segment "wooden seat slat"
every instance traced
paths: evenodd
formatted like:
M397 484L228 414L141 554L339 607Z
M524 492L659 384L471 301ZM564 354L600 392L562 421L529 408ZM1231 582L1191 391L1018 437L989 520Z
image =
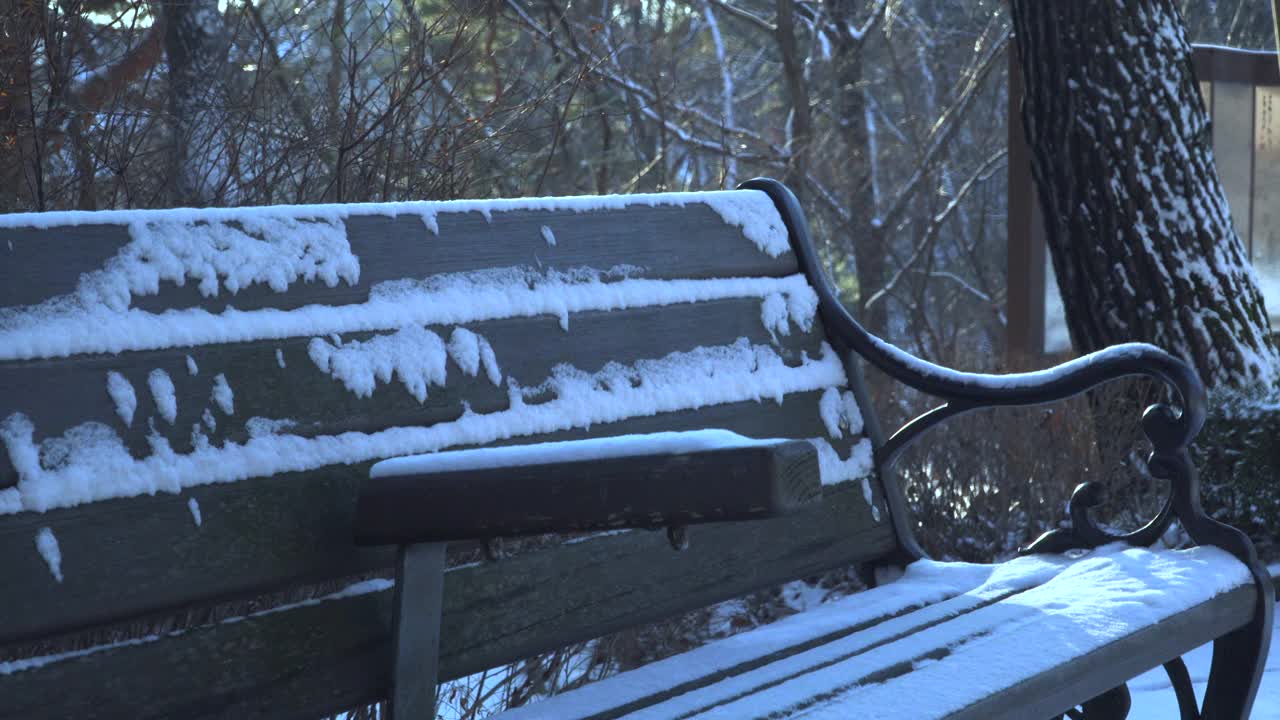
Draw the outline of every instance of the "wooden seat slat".
M1023 558L1014 562L1018 576L997 568L982 584L972 582L973 566L935 565L924 568L975 586L951 597L933 599L927 606L854 627L858 607L876 608L879 595L895 593L894 583L862 593L851 606L850 630L807 649L801 632L790 653L721 670L719 655L729 655L758 636L767 648L770 633L788 632L785 626L754 631L498 716L503 720L601 720L624 717L628 720L730 720L801 716L831 718L866 715L873 708L885 719L1049 717L1107 690L1086 670L1091 662L1125 664L1126 677L1140 673L1245 624L1252 615L1256 593L1244 568L1215 548L1172 553L1131 550L1117 561L1114 547L1099 552L1095 573L1065 557ZM1114 624L1115 611L1091 593L1116 595L1114 567L1181 569L1182 577L1154 582L1137 571L1124 588L1150 606L1148 625L1127 629ZM1191 574L1206 565L1206 558L1217 563L1216 574ZM1179 598L1173 602L1149 597L1158 591ZM945 664L928 673L915 675L933 662ZM988 695L973 705L964 698ZM915 584L914 569L903 580Z
M561 546L556 551L524 554L491 563L453 569L447 573L441 651L441 679L456 678L557 647L572 639L586 639L738 595L758 586L788 580L796 572L811 574L886 552L895 542L888 523L873 523L858 488L845 486L821 506L791 516L740 524L690 526L690 548L675 554L662 532L634 531ZM31 717L22 711L38 707L47 717L315 717L312 707L338 708L385 695L389 676L390 590L259 615L239 622L199 627L180 635L119 647L45 666L27 677L0 675L0 693L8 683L22 682L24 704L0 707L0 718ZM293 714L294 694L317 703ZM59 692L70 685L85 690L75 695ZM566 636L565 617L572 617L572 636ZM208 658L217 658L217 672L209 673Z

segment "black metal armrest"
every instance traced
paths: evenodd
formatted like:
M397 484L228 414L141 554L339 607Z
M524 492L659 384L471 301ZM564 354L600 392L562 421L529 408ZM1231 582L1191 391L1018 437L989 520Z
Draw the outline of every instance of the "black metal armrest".
M739 187L767 192L785 223L800 266L819 298L819 313L830 339L840 352L855 352L883 372L907 385L945 401L906 424L877 449L876 462L882 472L891 468L903 451L928 430L946 420L980 408L1044 404L1072 397L1100 384L1127 376L1148 376L1162 381L1176 393L1179 409L1156 403L1145 410L1141 424L1154 449L1148 464L1154 476L1170 480L1174 488L1160 513L1140 530L1117 537L1096 526L1087 511L1099 503L1101 492L1095 484L1085 483L1076 489L1069 510L1073 523L1071 530L1049 532L1031 545L1031 550L1059 551L1071 547L1092 547L1115 540L1149 545L1167 528L1175 514L1198 543L1224 546L1243 559L1257 561L1252 549L1242 534L1207 517L1199 505L1198 481L1187 448L1204 423L1207 405L1205 388L1193 368L1156 346L1135 343L1114 346L1042 371L1001 375L960 372L917 358L869 333L845 310L821 265L798 200L785 186L771 179L752 179ZM905 497L896 483L886 483L887 497L898 534L909 555L922 556L911 531L899 518L905 518Z
M841 304L809 238L804 213L795 197L785 186L771 179L754 179L742 184L741 188L765 191L778 208L791 236L792 247L803 271L819 298L819 313L829 335L845 352L852 351L891 377L911 387L944 400L944 404L912 420L892 436L877 453L877 463L883 468L891 467L903 450L926 430L947 419L984 407L1036 405L1067 399L1105 382L1128 376L1147 376L1161 380L1177 393L1181 411L1159 405L1149 409L1143 425L1158 449L1173 452L1188 445L1204 423L1207 403L1205 388L1193 368L1156 346L1141 343L1119 344L1042 371L1000 375L957 371L920 359L877 337L861 326Z
M1174 452L1189 445L1204 423L1207 405L1205 388L1191 367L1156 346L1140 343L1116 345L1041 371L1001 375L959 372L929 363L869 335L870 341L883 349L887 373L911 387L943 399L944 403L911 420L891 436L880 450L879 460L885 468L892 466L904 451L925 432L946 420L974 410L992 407L1037 405L1068 399L1107 382L1131 376L1144 376L1160 380L1176 393L1180 406L1178 410L1163 404L1151 405L1144 414L1143 426L1153 443L1162 451Z
M817 450L807 441L778 440L688 452L656 452L555 461L578 445L601 442L592 440L513 448L458 452L392 460L378 464L360 489L355 520L356 543L365 545L410 544L545 533L635 528L675 527L704 522L758 519L788 513L822 496ZM512 464L512 451L537 459L538 447L557 449L534 464Z

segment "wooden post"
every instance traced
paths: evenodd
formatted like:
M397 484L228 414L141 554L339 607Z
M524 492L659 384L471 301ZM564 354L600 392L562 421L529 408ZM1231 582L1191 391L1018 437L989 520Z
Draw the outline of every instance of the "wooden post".
M435 713L436 688L445 563L446 542L402 545L398 547L394 596L393 627L393 684L390 701L390 720L433 720Z

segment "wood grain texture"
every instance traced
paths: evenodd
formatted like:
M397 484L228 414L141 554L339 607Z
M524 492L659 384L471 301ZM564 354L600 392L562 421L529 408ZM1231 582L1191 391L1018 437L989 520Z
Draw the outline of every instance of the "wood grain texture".
M1118 678L1132 678L1244 625L1252 618L1257 598L1257 588L1247 584L1209 600L1158 624L1146 627L1090 653L1060 665L1027 681L1002 690L952 716L949 720L1022 720L1029 717L1053 717L1116 686Z
M198 306L217 313L230 306L245 310L269 307L288 309L314 303L340 305L366 301L373 285L390 280L520 265L562 270L585 266L604 269L623 264L642 267L649 278L687 278L781 276L797 272L795 257L788 253L773 259L756 248L737 228L726 225L710 207L695 204L684 208L635 206L605 212L541 211L494 212L489 222L478 212L439 214L439 235L431 234L418 215L355 215L345 220L350 249L360 260L360 282L331 288L322 283L297 283L286 293L277 293L260 284L210 298L203 297L192 282L180 287L165 283L160 295L135 298L134 307L149 311ZM127 227L122 225L83 225L48 229L0 228L0 244L10 240L14 247L0 266L0 308L35 304L73 291L80 274L98 268L130 241ZM543 224L552 229L557 243L549 246L539 231Z
M690 549L676 554L660 532L636 531L599 537L498 562L454 569L446 574L440 679L455 678L543 651L736 596L753 589L885 554L895 543L889 524L872 522L858 487L843 487L822 504L790 516L748 523L711 524L689 528ZM187 718L308 718L385 696L390 686L390 590L205 627L144 644L115 648L0 679L0 718L182 717Z
M472 323L466 326L490 342L502 371L505 384L494 386L482 371L476 376L466 376L452 360L447 363L448 385L429 387L425 402L417 401L398 380L378 384L369 398L361 398L319 369L308 355L309 337L51 360L0 362L0 420L14 412L24 413L36 427L36 443L86 421L102 422L121 436L135 458L151 453L147 438L153 425L179 454L192 450L192 430L207 410L216 418L217 430L202 429L215 445L226 440L242 443L249 435L245 422L251 417L288 418L297 423L289 432L305 436L330 435L348 431L372 432L398 426L417 426L458 419L467 403L475 413L486 413L510 407L505 379L516 379L523 387L541 384L556 365L567 362L587 373L598 371L610 361L627 364L701 346L728 345L740 338L772 346L785 360L798 364L803 353L816 354L824 334L818 322L808 333L795 329L775 342L760 320L760 300L732 299L698 303L572 315L567 333L553 317L518 318ZM108 371L118 372L133 384L139 402L132 423L126 428L105 388ZM159 417L146 378L155 369L165 370L175 386L177 415L172 425ZM234 393L234 415L228 416L210 399L215 375L223 374ZM16 485L17 476L7 453L0 452L0 488ZM185 360L188 355L198 364L198 375L190 375ZM453 327L431 327L446 342ZM373 333L352 333L345 340L367 340ZM287 367L278 367L277 348Z
M169 494L108 501L62 510L6 516L0 522L0 568L27 581L0 585L0 643L36 637L61 629L72 630L201 601L249 597L268 591L391 567L394 558L389 548L357 548L352 541L355 500L361 480L367 476L369 463L193 488L178 496ZM770 401L737 403L629 420L518 440L522 442L581 439L629 433L722 428L750 437L820 437L826 432L817 409L819 393L787 395L781 407ZM61 546L64 581L57 584L34 546L35 535L42 527L51 527ZM823 527L831 535L824 541L835 543L869 511L858 492L861 514ZM202 511L202 524L197 528L185 502L195 497ZM878 481L872 484L878 507L885 508ZM841 454L848 453L849 439L832 443Z
M446 547L444 543L424 543L397 547L396 580L393 592L392 655L392 685L390 699L390 720L412 720L431 717L436 707L436 693L446 560Z
M710 522L754 520L784 514L822 497L817 449L802 440L682 453L662 453L419 474L373 477L362 482L353 529L356 543L366 545L393 545L540 534L688 525Z

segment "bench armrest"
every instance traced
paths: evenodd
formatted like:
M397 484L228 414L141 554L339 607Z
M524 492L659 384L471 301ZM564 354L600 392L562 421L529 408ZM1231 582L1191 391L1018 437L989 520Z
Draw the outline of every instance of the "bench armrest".
M707 522L756 519L786 514L822 497L817 450L807 441L777 440L753 441L742 438L726 447L681 449L683 438L697 441L704 431L446 452L387 461L376 465L360 489L355 518L355 540L360 545L410 544L548 533L676 526Z
M1082 393L1102 383L1128 376L1148 376L1163 382L1177 393L1180 411L1159 405L1158 417L1144 418L1144 428L1160 436L1151 438L1158 448L1172 451L1187 446L1203 425L1207 404L1205 388L1193 368L1158 347L1141 342L1110 347L1045 370L1001 375L958 371L918 358L871 334L856 321L839 300L808 234L804 213L794 195L781 182L755 178L740 187L765 191L777 206L791 236L792 246L802 269L819 298L819 314L832 339L898 381L946 402L913 420L892 436L877 453L877 462L883 467L890 467L901 452L925 430L956 415L985 407L1034 405L1062 400Z
M845 310L822 266L807 229L804 213L795 197L783 184L767 179L752 179L739 187L764 191L773 201L787 227L799 264L818 296L820 316L837 351L855 353L893 378L945 402L907 423L876 449L877 466L883 471L890 469L904 450L928 430L949 419L980 408L1044 404L1072 397L1103 383L1128 376L1148 376L1164 382L1177 396L1178 409L1162 403L1149 406L1142 417L1142 428L1155 447L1148 465L1155 476L1171 480L1173 490L1159 514L1140 530L1118 537L1096 526L1087 511L1101 501L1100 487L1086 482L1077 488L1069 508L1073 523L1072 529L1047 533L1030 546L1032 550L1060 551L1072 547L1091 547L1117 540L1146 545L1155 541L1176 515L1197 543L1219 545L1245 560L1256 555L1242 534L1207 517L1200 506L1198 482L1187 448L1204 423L1207 405L1206 390L1193 368L1160 348L1142 342L1114 346L1042 371L1001 375L960 372L918 358L869 333ZM899 539L910 556L924 556L905 521L907 503L900 487L886 479L886 495Z

